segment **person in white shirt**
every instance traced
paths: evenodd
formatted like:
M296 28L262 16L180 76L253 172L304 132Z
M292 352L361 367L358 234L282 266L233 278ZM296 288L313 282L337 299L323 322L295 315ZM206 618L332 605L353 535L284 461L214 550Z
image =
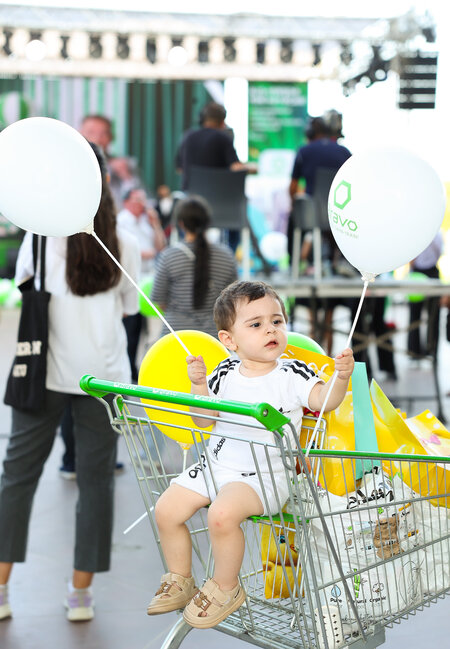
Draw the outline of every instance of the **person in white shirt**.
M142 264L141 269L143 274L147 274L153 270L155 256L166 246L166 239L157 212L152 208L147 206L147 197L144 189L138 188L131 188L123 195L123 208L118 212L117 219L118 225L132 234L138 239L141 253Z
M79 385L80 377L89 373L107 380L129 382L131 378L126 346L126 336L122 321L124 314L134 314L138 308L138 297L134 287L91 235L80 233L66 238L48 237L45 264L46 290L50 293L46 391L42 407L37 411L12 410L12 428L4 461L0 487L0 620L11 616L7 587L13 563L25 561L29 522L34 495L45 463L51 451L59 423L65 410L70 407L73 415L76 446L76 475L79 492L76 513L73 572L65 602L69 621L91 620L94 614L90 586L95 572L109 571L113 517L114 474L117 446L117 434L111 427L108 415L103 405L83 392ZM117 228L113 200L106 178L106 167L99 149L93 146L102 170L102 194L99 208L94 220L94 231L133 279L138 279L140 261L139 250L135 238ZM16 281L18 285L33 275L32 234L28 231L20 248L16 269ZM35 283L39 288L39 263Z
M138 188L131 188L123 195L123 207L117 216L118 225L136 238L140 249L142 275L153 275L155 257L166 246L166 238L157 213L153 208L147 207L147 197L144 189ZM127 333L128 353L132 371L132 381L138 381L138 371L136 363L136 359L139 341L143 325L143 317L140 313L124 318L124 325Z

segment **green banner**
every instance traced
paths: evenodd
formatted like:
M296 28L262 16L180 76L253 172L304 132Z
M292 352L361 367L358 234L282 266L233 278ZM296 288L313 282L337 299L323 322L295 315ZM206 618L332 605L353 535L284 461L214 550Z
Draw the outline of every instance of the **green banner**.
M297 150L305 141L304 131L307 118L307 83L259 82L249 82L249 132L248 139L249 161L257 161L261 152L267 149L284 149Z

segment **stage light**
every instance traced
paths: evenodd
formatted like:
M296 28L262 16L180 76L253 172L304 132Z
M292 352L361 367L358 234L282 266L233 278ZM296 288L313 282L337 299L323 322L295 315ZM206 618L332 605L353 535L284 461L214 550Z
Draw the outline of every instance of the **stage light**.
M423 27L422 30L423 35L425 38L427 43L435 43L436 41L436 30L434 25L428 25L430 26Z
M13 33L12 31L6 28L3 31L4 39L4 43L2 48L3 52L6 56L11 56L12 54L10 43Z
M41 40L42 36L41 32L35 31L30 31L30 41L26 44L25 49L25 57L30 61L37 62L41 61L45 58L46 54L46 47L43 41Z
M117 57L123 60L128 58L130 53L130 48L128 40L128 35L117 35L117 46L116 50L117 52Z
M293 43L292 39L282 39L281 41L280 56L280 60L284 63L291 63L293 56Z
M387 77L387 73L389 69L389 61L385 61L381 56L380 52L382 47L378 45L373 45L372 48L373 55L372 56L372 60L367 71L371 84L380 81L384 81Z
M177 67L185 65L187 63L188 57L187 52L183 46L182 47L183 40L182 38L174 37L172 40L172 47L168 53L168 60L169 64Z
M223 55L225 62L235 62L237 53L235 45L235 38L223 38L224 46L224 50Z
M201 63L208 63L209 59L209 42L204 40L202 40L198 42L198 62Z
M314 52L314 57L312 65L315 67L321 63L321 44L319 43L314 43L316 44L312 44L313 54Z
M149 62L153 64L156 62L156 42L155 38L149 37L146 42L146 55Z
M63 59L67 60L69 57L68 48L68 44L70 37L69 35L61 35L61 47L60 54Z
M99 35L91 34L89 38L89 53L90 57L96 59L101 58L103 51L101 40L101 36Z
M266 46L265 42L258 42L256 45L256 62L259 64L264 64L265 62L265 50Z
M340 59L343 64L347 66L352 62L353 58L353 56L350 45L349 43L341 43L341 48Z

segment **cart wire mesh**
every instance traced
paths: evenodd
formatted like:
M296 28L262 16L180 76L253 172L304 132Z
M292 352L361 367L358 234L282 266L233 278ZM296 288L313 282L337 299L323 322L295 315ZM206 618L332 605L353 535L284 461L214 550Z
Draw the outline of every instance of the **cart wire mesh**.
M208 462L207 446L217 440L215 433L195 427L185 406L214 408L232 425L236 423L226 415L246 411L253 434L249 445L264 498L267 478L276 491L276 475L270 466L274 451L281 456L289 487L288 502L279 502L279 514L251 517L242 524L246 549L239 579L246 592L245 604L215 628L260 647L335 649L346 646L369 649L384 643L384 628L403 621L450 592L450 458L423 456L312 449L307 459L300 448L300 431L296 431L288 419L266 404L241 404L145 387L106 382L87 376L80 383L86 392L100 399L108 410L112 426L124 438L161 560L161 572L167 572L154 514L155 504L172 479L191 463L201 471L203 462ZM187 522L193 546L193 575L198 586L214 574L214 565L208 533L208 508L203 508ZM187 632L182 618L163 644L165 649L178 647ZM313 417L303 417L302 441L312 434L317 420ZM261 430L272 430L273 444L257 441ZM327 435L326 420L320 420L318 448ZM192 438L192 444L181 444L174 439L180 431ZM185 416L185 425L169 423L172 414ZM117 394L111 408L103 397L109 393ZM261 475L261 456L270 475ZM239 439L239 427L235 426L234 439Z

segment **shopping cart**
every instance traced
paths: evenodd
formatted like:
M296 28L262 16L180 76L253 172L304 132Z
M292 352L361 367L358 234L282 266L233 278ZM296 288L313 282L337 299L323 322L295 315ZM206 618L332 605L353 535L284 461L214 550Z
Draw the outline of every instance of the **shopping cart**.
M240 578L246 592L245 604L215 628L241 640L272 649L305 648L335 649L352 645L354 649L371 649L385 642L385 629L450 593L450 472L450 458L410 455L365 454L356 452L338 452L313 449L308 458L298 449L307 443L316 423L314 417L304 417L302 430L298 436L288 418L267 404L245 404L139 386L108 382L85 376L80 383L84 391L102 401L110 416L112 427L124 437L162 562L162 572L167 572L154 517L154 506L159 496L182 469L204 456L209 434L213 444L215 435L196 428L188 414L189 406L215 409L233 425L232 414L246 415L254 432L254 441L250 442L257 474L261 478L257 459L262 451L270 461L269 446L279 450L289 483L289 499L278 515L252 517L243 524L246 547ZM188 522L193 546L193 573L197 586L214 573L205 508ZM181 616L162 644L162 649L176 649L191 628ZM263 428L273 432L273 445L258 443L258 433ZM341 493L330 493L327 482L336 484L336 476L340 477ZM321 420L316 448L326 433L326 421ZM191 445L174 441L180 431L192 441ZM111 407L104 397L111 393L116 394ZM176 425L170 424L168 414L178 416Z

